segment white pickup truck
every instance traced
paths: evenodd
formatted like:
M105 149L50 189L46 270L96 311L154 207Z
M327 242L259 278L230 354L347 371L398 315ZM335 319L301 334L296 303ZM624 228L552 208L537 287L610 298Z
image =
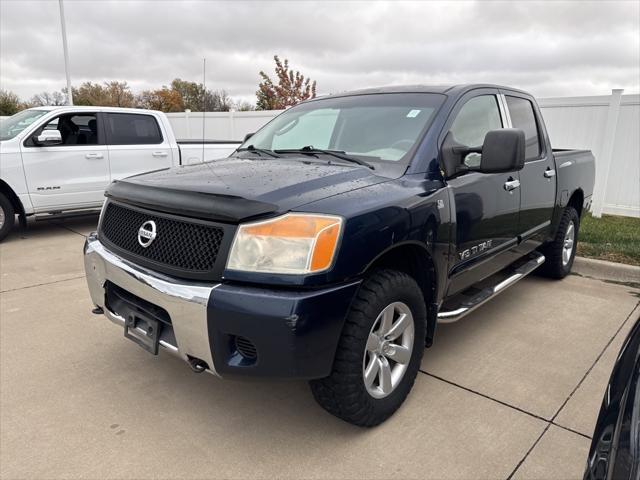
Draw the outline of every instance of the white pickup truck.
M40 217L97 210L102 206L104 190L110 182L133 175L183 164L191 164L228 156L239 146L240 142L227 141L177 140L166 115L158 111L122 108L65 106L61 107L40 107L24 110L0 122L0 242L13 227L17 214L23 226L29 216Z

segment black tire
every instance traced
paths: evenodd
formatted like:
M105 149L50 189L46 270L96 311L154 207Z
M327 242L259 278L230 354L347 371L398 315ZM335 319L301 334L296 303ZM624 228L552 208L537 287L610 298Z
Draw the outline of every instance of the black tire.
M15 221L15 211L11 203L4 195L0 193L0 218L2 218L4 213L4 222L0 230L0 241L2 241L9 233L12 229L14 225Z
M370 427L380 424L391 416L402 404L412 388L423 356L427 316L425 303L421 290L415 280L405 273L391 270L379 270L364 280L352 304L344 326L335 357L333 368L329 377L311 381L310 386L316 401L328 412L354 425ZM367 340L379 314L392 302L402 302L408 306L414 319L414 332L413 347L408 365L401 379L393 391L384 398L375 398L368 392L363 379L363 364Z
M540 273L550 278L561 279L565 277L570 273L574 260L577 248L580 220L577 212L573 207L569 206L564 210L553 241L543 246L540 250L545 256L545 262L540 269ZM563 252L567 230L572 223L574 227L574 233L573 248L568 262L563 262Z

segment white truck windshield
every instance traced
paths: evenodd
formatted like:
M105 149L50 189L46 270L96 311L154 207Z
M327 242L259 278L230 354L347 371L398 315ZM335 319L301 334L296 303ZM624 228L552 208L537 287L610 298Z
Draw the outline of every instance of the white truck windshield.
M48 113L48 110L23 110L6 119L2 120L0 123L0 140L8 140L13 138L39 118Z

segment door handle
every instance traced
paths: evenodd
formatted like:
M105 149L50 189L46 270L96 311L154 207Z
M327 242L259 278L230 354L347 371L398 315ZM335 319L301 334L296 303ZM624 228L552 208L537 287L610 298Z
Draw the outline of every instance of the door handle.
M101 153L89 153L85 154L85 156L86 159L100 159L104 158L103 154Z
M155 157L167 157L168 155L168 153L167 152L157 151L155 152L154 152L151 154Z
M510 180L504 183L504 189L509 192L511 192L516 189L520 187L520 181L516 179L517 180Z
M547 169L544 173L544 177L546 178L550 178L554 177L556 173L555 169Z

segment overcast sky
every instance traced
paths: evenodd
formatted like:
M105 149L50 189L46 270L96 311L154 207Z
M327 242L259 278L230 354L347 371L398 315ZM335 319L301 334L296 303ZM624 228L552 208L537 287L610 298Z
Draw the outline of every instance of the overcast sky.
M624 88L626 93L638 93L640 86L640 4L637 0L585 2L578 1L446 2L314 2L308 1L212 2L149 1L145 2L65 0L72 82L126 80L134 91L159 87L176 77L201 82L203 57L207 58L207 87L225 89L234 97L254 102L259 70L273 71L273 54L288 58L292 66L318 81L318 94L392 84L432 84L486 82L506 84L525 89L540 97L608 94L612 88ZM0 0L0 86L26 99L36 93L61 89L65 84L58 1Z

